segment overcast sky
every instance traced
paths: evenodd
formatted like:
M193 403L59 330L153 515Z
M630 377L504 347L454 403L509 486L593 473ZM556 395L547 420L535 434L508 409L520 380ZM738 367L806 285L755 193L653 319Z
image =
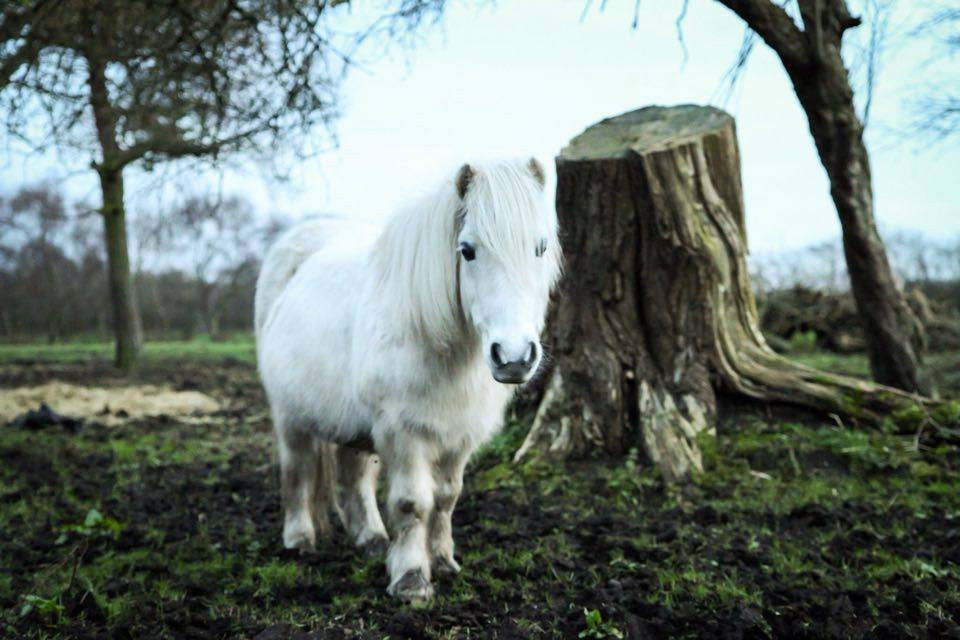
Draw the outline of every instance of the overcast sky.
M329 210L376 220L418 191L430 187L466 160L535 154L548 164L569 139L600 119L650 104L711 103L726 107L736 117L742 156L749 238L752 249L767 252L801 247L839 234L839 225L805 120L779 62L760 42L731 99L724 106L722 81L744 37L742 23L713 0L692 0L682 27L688 54L685 61L674 23L682 2L669 0L641 3L639 26L632 30L633 0L608 0L604 13L595 8L582 18L583 0L502 0L495 6L479 7L473 2L453 2L441 25L430 30L414 49L394 49L354 70L343 87L338 149L299 165L288 182L278 183L261 176L256 167L227 171L221 176L178 173L164 191L166 198L195 189L222 188L226 193L243 192L265 214L276 210L295 218ZM906 30L912 7L896 15L875 96L868 137L874 173L877 218L883 231L917 230L939 240L960 235L960 137L949 143L919 142L899 133L909 116L904 106L930 84L959 80L956 61L934 56L928 41ZM97 186L84 158L13 154L0 159L0 190L9 191L44 178L65 184L72 196L97 202ZM160 198L156 180L134 176L127 185L131 208L149 206Z

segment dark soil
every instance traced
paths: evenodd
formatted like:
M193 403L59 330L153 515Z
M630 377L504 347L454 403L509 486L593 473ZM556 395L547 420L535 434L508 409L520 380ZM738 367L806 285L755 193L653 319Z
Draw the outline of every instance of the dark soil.
M765 638L960 637L960 468L956 449L916 450L896 435L847 433L831 425L726 415L715 451L708 451L709 472L684 490L665 490L655 473L631 459L551 466L542 463L516 468L506 462L524 427L515 423L472 463L463 498L454 517L462 575L437 581L438 599L424 608L405 607L386 597L383 561L366 559L337 536L309 556L281 549L279 492L263 398L250 364L185 362L152 366L139 379L204 390L228 401L228 409L197 423L156 417L111 428L88 422L79 433L0 427L0 610L5 610L0 633L8 637L133 638L569 638ZM103 386L121 382L105 364L4 367L0 386L42 383L51 377Z

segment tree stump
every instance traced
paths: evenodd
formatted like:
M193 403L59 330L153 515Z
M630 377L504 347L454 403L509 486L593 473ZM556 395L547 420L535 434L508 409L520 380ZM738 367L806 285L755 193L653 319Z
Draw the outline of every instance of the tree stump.
M703 468L697 440L714 432L717 387L761 400L787 401L876 424L892 411L932 401L864 381L811 370L773 353L762 336L746 263L747 248L738 149L733 118L718 109L697 106L648 107L602 121L572 140L557 159L557 208L566 263L565 274L549 318L545 344L554 364L532 427L514 460L531 455L569 456L598 451L618 455L639 446L671 482Z

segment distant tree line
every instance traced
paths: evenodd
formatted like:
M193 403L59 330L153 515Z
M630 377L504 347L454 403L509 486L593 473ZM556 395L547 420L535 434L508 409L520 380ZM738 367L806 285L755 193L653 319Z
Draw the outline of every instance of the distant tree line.
M164 211L136 211L132 217L133 281L145 331L152 336L188 337L201 333L216 338L226 333L251 330L253 295L260 259L269 241L286 226L281 219L257 220L249 203L238 197L219 198L195 194ZM12 196L0 197L0 255L0 335L4 340L43 339L51 342L83 336L107 339L112 331L105 250L100 235L98 212L84 203L68 204L63 195L47 184L23 188Z
M788 252L754 254L750 256L750 270L759 308L762 327L769 343L779 350L789 350L792 339L813 337L820 348L841 352L863 351L865 344L862 327L851 295L840 240L836 239ZM907 295L908 302L923 327L926 349L932 352L957 350L960 346L960 238L934 240L918 232L899 231L885 236L884 241L895 273Z
M152 336L189 337L198 334L219 335L251 329L254 287L261 259L270 241L289 224L281 217L257 218L249 202L236 196L218 197L207 195L190 195L167 209L137 210L131 216L132 275L145 331ZM0 199L0 337L4 340L39 339L54 341L88 335L107 339L112 332L104 245L100 237L98 211L84 203L68 203L62 193L49 185L33 185ZM906 288L919 286L930 299L960 312L960 236L951 240L934 240L917 232L886 233L885 240L895 272ZM841 245L838 239L787 252L753 254L750 258L753 285L760 295L800 287L838 293L850 290Z
M849 290L849 281L840 240L839 238L784 252L756 252L750 256L751 275L755 289L760 293L797 287L842 292ZM927 291L952 291L951 284L960 282L960 236L950 239L932 239L919 232L899 231L883 235L893 269L903 286L920 285ZM960 299L955 304L960 309Z

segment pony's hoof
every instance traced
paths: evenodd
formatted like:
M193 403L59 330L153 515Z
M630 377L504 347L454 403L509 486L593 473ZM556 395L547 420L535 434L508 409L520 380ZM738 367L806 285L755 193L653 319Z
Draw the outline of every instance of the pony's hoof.
M415 604L428 602L433 596L434 592L433 586L426 580L421 569L413 569L408 571L398 580L387 588L388 594L406 602Z
M385 536L380 535L373 537L359 545L360 550L365 556L373 558L385 555L389 547L389 539Z
M460 573L461 567L457 561L452 556L448 557L444 556L434 556L434 567L436 572L440 574L455 575Z
M315 542L313 538L309 536L306 532L301 531L292 533L285 533L283 537L284 547L291 550L297 550L303 553L311 553L315 551Z

